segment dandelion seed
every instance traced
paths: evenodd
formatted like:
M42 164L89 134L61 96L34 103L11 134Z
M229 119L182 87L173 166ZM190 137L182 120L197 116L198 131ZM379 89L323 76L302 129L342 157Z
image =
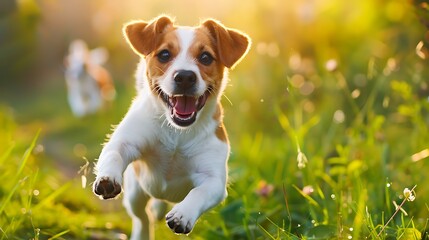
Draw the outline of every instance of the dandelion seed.
M301 169L305 168L307 163L308 163L308 159L307 158L303 152L299 150L298 152L297 159L298 164L298 168Z
M87 179L85 175L81 175L81 180L82 188L86 188L87 180Z
M407 188L405 188L403 192L404 196L407 201L414 201L415 199L415 195L414 197L413 193L415 194L414 190L411 190Z
M33 194L34 196L38 196L40 193L40 191L36 189L34 191L33 189Z
M407 201L413 201L415 200L415 196L412 194L415 194L414 189L415 189L417 185L415 185L411 190L407 188L404 189L403 194L404 199L399 206L397 205L395 201L393 201L394 207L395 205L396 210L387 222L385 223L380 231L377 236L380 237L383 232L390 222L391 222L395 215L397 215L398 212L401 211L406 215L408 215L402 207L405 203ZM386 232L385 234L387 234Z
M352 232L354 229L355 228L351 227L348 229Z
M388 182L386 185L387 188L390 188L391 186L390 182L389 184Z
M299 144L297 136L295 136L295 141L298 155L297 153L297 157L298 167L300 169L306 168L305 167L308 162L308 160L305 154L301 151L300 144Z
M330 198L331 197L334 201L336 198L335 194L331 194Z
M87 175L89 171L90 173L91 167L89 166L89 162L85 157L83 158L86 162L82 167L81 165L79 172L78 170L78 174L82 174L81 177L82 188L85 188L87 183L87 179L86 175Z

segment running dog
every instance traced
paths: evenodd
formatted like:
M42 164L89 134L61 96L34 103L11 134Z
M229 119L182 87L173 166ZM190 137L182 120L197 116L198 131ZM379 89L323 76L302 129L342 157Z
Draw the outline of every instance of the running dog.
M223 122L223 112L220 101L228 80L228 69L233 68L246 54L250 47L250 38L242 32L223 26L220 22L210 19L206 20L196 27L177 26L169 16L161 16L149 22L135 21L125 24L123 31L125 38L131 47L141 58L136 74L137 82L137 95L123 120L119 124L102 150L95 168L96 178L92 190L103 199L116 198L124 188L123 203L132 219L133 225L131 239L154 239L153 220L162 216L166 208L165 201L177 203L165 216L167 224L172 231L179 234L189 234L200 215L220 203L227 195L227 160L229 156L230 146Z

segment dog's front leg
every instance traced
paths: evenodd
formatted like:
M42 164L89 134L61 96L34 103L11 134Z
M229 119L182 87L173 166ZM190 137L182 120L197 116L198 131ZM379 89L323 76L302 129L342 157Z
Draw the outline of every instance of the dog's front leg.
M101 153L95 168L96 175L96 179L93 185L93 189L94 193L104 199L108 199L116 197L121 191L121 187L123 178L123 174L129 163L136 159L140 156L141 151L147 143L151 135L151 128L142 128L142 126L150 126L150 122L141 115L142 110L134 106L130 110L123 120L118 126L112 135L109 141L104 147Z
M192 230L196 221L201 215L203 213L220 203L227 195L226 187L227 177L227 161L229 153L229 146L224 142L219 141L216 139L213 141L206 141L204 146L201 147L202 154L190 160L194 162L193 174L191 174L191 178L195 187L191 190L183 200L174 206L172 210L166 215L166 220L169 227L176 233L182 233L187 234Z
M200 216L204 212L220 203L227 195L225 182L225 178L220 177L220 178L211 177L205 179L201 185L191 190L184 200L173 207L173 208L166 216L166 220L169 227L176 233L180 233L187 234L191 232L196 221Z

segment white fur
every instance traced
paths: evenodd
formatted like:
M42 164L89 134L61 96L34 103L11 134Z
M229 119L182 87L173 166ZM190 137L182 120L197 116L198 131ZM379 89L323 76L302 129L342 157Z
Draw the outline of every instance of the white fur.
M124 205L132 218L133 224L131 239L153 239L152 214L145 211L146 205L150 199L159 199L177 203L167 215L167 219L179 226L190 231L201 214L219 203L226 197L227 167L227 161L229 154L229 143L219 140L215 133L221 121L213 118L219 96L211 96L202 110L198 112L197 119L192 125L184 129L173 127L167 122L169 111L165 105L149 88L146 76L145 60L143 58L136 73L138 94L125 117L117 127L101 152L96 168L97 177L94 184L94 188L103 182L124 184ZM173 75L175 71L182 69L196 71L199 93L203 94L207 86L201 75L194 59L190 58L187 51L194 36L193 30L188 28L181 28L177 32L182 50L162 78L158 80L162 89L167 93L172 92ZM137 159L142 159L132 164L138 164L141 170L138 176L130 163ZM152 205L159 209L164 205L158 201L153 201Z
M194 29L182 27L177 30L177 34L180 42L181 50L175 59L174 63L170 67L164 76L166 77L160 82L161 87L166 93L171 95L173 91L173 81L171 81L175 73L179 70L187 70L195 72L197 75L197 90L196 95L202 95L205 91L207 86L203 80L198 68L199 67L195 64L195 60L190 56L188 50L194 38L195 34Z

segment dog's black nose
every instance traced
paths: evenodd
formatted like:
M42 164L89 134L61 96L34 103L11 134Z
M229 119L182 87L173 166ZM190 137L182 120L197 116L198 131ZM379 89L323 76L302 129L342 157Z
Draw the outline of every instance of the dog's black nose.
M180 70L179 72L178 70L174 76L174 80L178 89L182 91L186 91L189 90L195 86L197 78L196 74L192 71L186 70Z

